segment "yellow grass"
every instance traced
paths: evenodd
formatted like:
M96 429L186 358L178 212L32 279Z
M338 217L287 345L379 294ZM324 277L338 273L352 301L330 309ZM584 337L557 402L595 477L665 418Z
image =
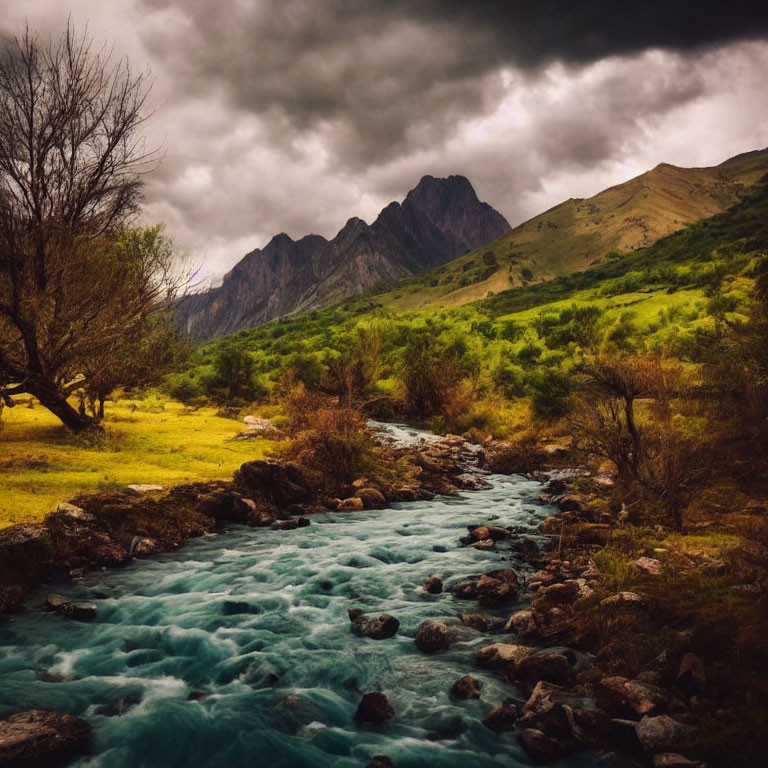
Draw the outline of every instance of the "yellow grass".
M4 411L0 435L0 528L16 522L39 520L59 502L83 492L140 483L160 484L166 487L188 481L229 478L243 462L263 456L270 443L263 440L230 440L244 428L240 422L217 416L214 407L188 413L180 404L153 397L145 401L124 400L107 404L104 436L96 440L71 436L50 413L40 406L29 409L23 405Z

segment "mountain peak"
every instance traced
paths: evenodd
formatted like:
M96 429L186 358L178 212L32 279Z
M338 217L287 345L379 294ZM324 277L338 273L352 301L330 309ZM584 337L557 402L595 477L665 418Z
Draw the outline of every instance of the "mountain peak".
M440 179L426 174L401 202L392 202L383 209L373 224L369 225L359 217L351 217L331 242L313 234L295 242L287 233L277 234L263 249L254 251L237 264L220 288L183 305L177 313L180 323L191 336L200 339L210 338L286 315L319 308L349 296L359 295L380 284L388 284L451 260L472 249L496 240L510 229L505 219L488 204L480 202L469 180L459 174Z

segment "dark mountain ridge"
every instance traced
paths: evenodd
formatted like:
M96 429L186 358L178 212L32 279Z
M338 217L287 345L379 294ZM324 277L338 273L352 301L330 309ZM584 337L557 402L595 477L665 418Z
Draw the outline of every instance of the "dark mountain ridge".
M401 203L394 202L385 207L371 226L358 218L351 218L331 242L318 235L309 235L297 241L284 234L277 235L264 248L251 251L227 274L219 287L183 298L176 308L176 320L180 329L193 340L209 340L280 317L321 308L348 297L362 294L379 285L392 283L454 259L468 251L495 240L510 231L509 223L487 203L479 201L471 184L464 176L453 176L443 179L425 176Z

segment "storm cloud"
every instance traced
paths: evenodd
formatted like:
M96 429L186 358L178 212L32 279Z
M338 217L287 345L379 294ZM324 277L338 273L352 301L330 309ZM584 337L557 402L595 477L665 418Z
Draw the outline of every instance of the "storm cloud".
M165 146L165 162L147 181L146 218L165 221L170 234L214 275L220 275L250 249L264 244L275 232L334 234L352 214L371 219L388 200L401 198L424 175L467 174L479 192L514 224L568 197L589 195L665 161L683 165L714 164L733 154L768 145L768 6L757 2L608 2L604 0L540 0L536 3L493 0L189 0L114 0L107 5L93 0L30 0L22 4L0 0L0 32L15 34L26 21L46 33L62 28L69 12L78 28L87 24L93 37L112 41L139 66L150 65L156 79L154 98L160 108L151 125L151 138Z

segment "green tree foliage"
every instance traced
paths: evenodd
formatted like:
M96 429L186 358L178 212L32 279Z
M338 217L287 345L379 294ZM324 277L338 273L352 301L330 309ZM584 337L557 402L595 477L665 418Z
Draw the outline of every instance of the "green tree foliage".
M261 392L254 375L255 364L252 356L241 346L231 343L222 345L219 349L213 361L213 375L207 382L207 390L209 394L219 401L234 404L240 403L244 404L256 398Z

